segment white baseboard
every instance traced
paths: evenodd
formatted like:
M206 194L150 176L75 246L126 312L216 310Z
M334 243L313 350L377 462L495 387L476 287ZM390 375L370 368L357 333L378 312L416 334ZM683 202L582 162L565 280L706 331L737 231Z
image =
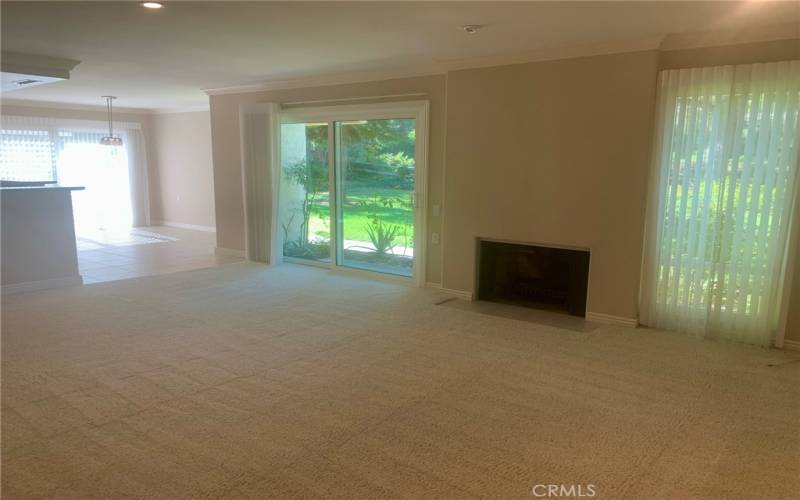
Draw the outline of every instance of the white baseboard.
M586 320L600 323L611 324L629 327L638 327L638 320L635 318L622 317L601 313L591 312L587 312L585 316Z
M441 291L442 287L440 283L428 282L425 283L425 288L432 289L432 290Z
M164 226L185 229L207 232L216 232L216 226L210 226L190 224L175 222L159 220L154 220L156 221L151 221L151 225L158 226Z
M238 257L246 260L246 252L243 250L239 250L220 247L216 247L214 252L216 256L221 256Z
M426 287L454 297L462 300L471 301L473 300L473 292L451 289L442 287L440 283L427 282Z
M1 289L3 295L8 295L64 287L83 285L82 277L79 275L77 276L36 281L2 285Z
M786 350L795 351L800 351L800 341L784 339L782 349Z

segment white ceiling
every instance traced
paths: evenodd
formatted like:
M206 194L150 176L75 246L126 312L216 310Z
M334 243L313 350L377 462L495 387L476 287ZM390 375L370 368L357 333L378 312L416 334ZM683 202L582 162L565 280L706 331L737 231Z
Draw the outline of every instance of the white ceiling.
M745 2L465 2L321 2L197 2L165 1L165 8L155 11L144 9L136 2L2 2L2 49L8 51L69 58L83 61L73 71L71 80L3 94L3 98L94 105L102 104L100 95L118 95L120 108L173 109L207 105L207 98L201 89L271 80L434 64L452 60L515 52L627 40L668 34L764 27L800 21L800 2L769 2L752 0ZM468 35L459 28L464 24L484 24L488 26L477 35Z

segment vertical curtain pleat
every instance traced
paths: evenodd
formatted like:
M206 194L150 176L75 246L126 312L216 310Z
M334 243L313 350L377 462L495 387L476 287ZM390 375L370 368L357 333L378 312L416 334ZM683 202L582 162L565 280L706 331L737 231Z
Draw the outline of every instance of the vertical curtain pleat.
M798 110L800 106L800 60L747 65L671 70L660 73L655 149L649 195L641 301L641 321L645 324L704 336L730 339L765 345L771 343L777 325L779 296L797 174Z
M132 223L134 227L150 225L147 154L144 137L142 131L137 129L131 129L122 132L123 141L128 157L130 190L131 194Z
M279 161L277 161L277 137L280 129L277 123L277 103L265 103L264 104L244 105L240 108L241 151L242 157L242 173L244 196L246 255L249 260L273 264L279 263L282 253L279 242L278 225Z

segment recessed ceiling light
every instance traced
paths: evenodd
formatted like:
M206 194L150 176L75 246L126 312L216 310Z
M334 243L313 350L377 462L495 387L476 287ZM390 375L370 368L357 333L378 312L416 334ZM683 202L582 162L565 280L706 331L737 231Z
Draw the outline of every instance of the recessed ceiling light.
M479 31L485 27L485 25L473 24L462 25L462 30L469 34L475 34Z
M141 6L148 9L159 9L163 8L163 4L159 2L147 1L139 3Z

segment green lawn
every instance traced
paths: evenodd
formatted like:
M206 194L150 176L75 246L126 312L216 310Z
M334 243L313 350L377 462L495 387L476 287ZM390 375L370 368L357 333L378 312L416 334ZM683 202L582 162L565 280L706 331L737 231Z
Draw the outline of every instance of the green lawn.
M399 227L395 244L399 246L413 247L414 218L413 210L410 204L410 192L398 190L352 187L348 189L343 212L343 228L345 240L350 240L370 242L366 229L370 222L370 217L373 213L385 224L391 224ZM310 234L326 238L330 238L329 211L328 196L324 193L312 211L310 222ZM391 206L384 206L383 200L391 200Z

